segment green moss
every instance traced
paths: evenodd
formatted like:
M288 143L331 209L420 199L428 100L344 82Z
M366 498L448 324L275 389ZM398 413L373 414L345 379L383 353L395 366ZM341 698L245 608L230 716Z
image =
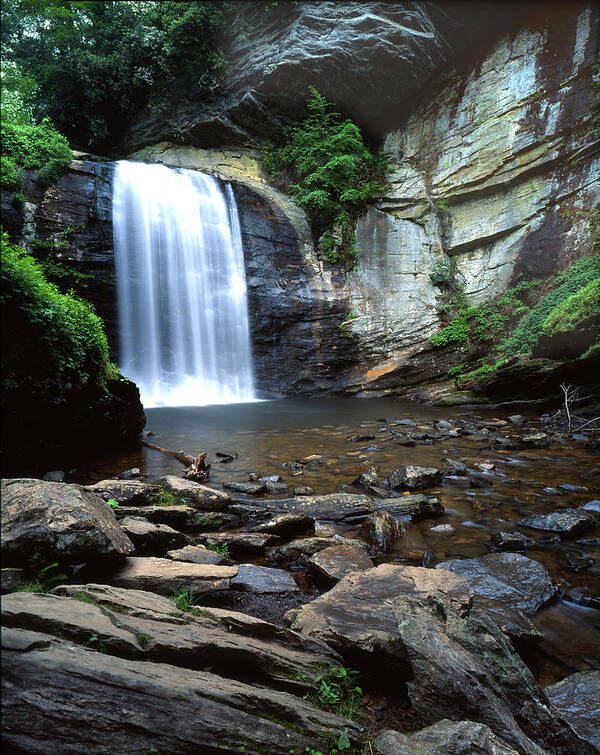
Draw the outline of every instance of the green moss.
M91 604L95 604L95 600L87 593L84 591L79 591L71 596L69 596L79 601Z
M560 332L567 332L577 326L579 322L600 313L600 277L593 280L585 286L556 305L545 320L543 326L543 332L549 335Z

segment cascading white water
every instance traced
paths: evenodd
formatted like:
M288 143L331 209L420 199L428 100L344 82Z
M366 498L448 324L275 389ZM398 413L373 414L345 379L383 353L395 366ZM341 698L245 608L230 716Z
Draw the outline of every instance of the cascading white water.
M226 196L215 178L195 171L168 168L162 165L119 161L116 166L113 190L113 222L118 296L121 370L138 385L145 407L219 404L254 400L243 252L237 208L231 186L226 185Z

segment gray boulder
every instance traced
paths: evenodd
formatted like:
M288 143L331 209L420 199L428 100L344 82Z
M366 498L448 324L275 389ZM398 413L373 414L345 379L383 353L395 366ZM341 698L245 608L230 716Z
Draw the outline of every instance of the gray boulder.
M600 750L600 670L592 670L576 673L544 689L552 703L569 722L577 733Z
M290 612L286 619L294 629L310 637L321 639L353 659L354 664L394 676L399 686L404 683L416 714L433 723L445 717L464 717L487 725L495 735L522 753L542 755L546 748L554 753L590 753L594 752L548 704L547 698L508 640L487 615L471 608L472 594L466 581L452 572L386 564L373 569L349 575L318 599Z
M96 566L119 561L134 550L134 546L118 524L111 508L97 495L76 485L30 479L8 479L1 482L2 531L1 540L4 561L6 566L28 566L39 567L55 561L65 564L78 564L92 562Z
M238 573L231 581L231 588L256 594L283 593L298 592L299 589L292 575L288 572L281 569L267 567L250 564L240 564L238 567Z
M478 595L497 600L514 609L521 611L526 615L531 615L553 598L557 590L544 566L538 562L517 553L497 553L478 558L462 559L451 559L437 564L435 568L451 571L466 579L472 591Z
M518 755L518 751L509 746L495 735L488 726L470 721L453 721L445 719L425 729L412 733L408 736L392 730L385 731L378 735L373 744L373 755L473 755L477 753L488 755Z
M521 525L533 529L549 532L553 532L566 537L575 536L583 532L593 529L596 524L596 519L593 514L581 509L564 509L546 514L536 514L526 517L521 520Z
M168 549L183 547L189 543L189 538L168 525L152 523L142 517L129 516L120 521L120 525L134 545L136 554L141 555L163 555Z

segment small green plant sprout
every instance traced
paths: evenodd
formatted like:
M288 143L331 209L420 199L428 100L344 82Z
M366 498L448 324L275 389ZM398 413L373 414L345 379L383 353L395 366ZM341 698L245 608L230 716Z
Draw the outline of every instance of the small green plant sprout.
M23 584L16 590L22 592L47 592L57 585L68 580L68 575L60 570L58 561L47 565L38 572L32 581Z
M182 587L172 593L171 599L179 610L183 612L190 612L194 605L198 596L197 591L192 588L184 588Z
M208 549L213 551L225 557L230 557L230 552L229 547L227 543L207 543L205 547Z
M112 498L108 500L107 503L112 509L117 509L119 508L119 504L117 500L113 498Z
M150 639L150 635L143 633L137 633L136 636L138 643L142 648L146 647Z
M351 720L357 716L360 710L362 694L362 689L356 683L359 672L343 666L331 666L327 671L317 677L315 681L318 685L317 690L308 693L303 697L317 707L333 712Z
M185 505L185 500L179 496L175 496L172 492L162 489L157 499L153 505L163 507L177 506L181 505Z
M101 653L104 653L105 647L103 643L99 641L99 637L98 637L97 633L92 633L86 642L88 644L92 646L92 649L96 650Z

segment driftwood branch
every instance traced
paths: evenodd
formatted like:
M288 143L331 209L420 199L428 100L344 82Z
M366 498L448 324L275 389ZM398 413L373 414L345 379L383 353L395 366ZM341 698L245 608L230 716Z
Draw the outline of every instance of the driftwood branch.
M209 476L210 464L206 463L207 452L204 452L194 457L181 451L177 452L155 445L144 440L139 440L140 444L144 446L168 455L176 459L186 467L184 474L185 478L200 482L208 480Z

